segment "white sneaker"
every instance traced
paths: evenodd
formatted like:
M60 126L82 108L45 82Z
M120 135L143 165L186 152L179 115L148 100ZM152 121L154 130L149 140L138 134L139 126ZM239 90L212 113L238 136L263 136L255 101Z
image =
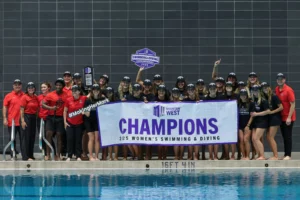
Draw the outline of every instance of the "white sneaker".
M77 158L77 161L82 161L81 158Z
M284 160L291 160L291 157L289 156L287 156L282 159Z
M66 161L70 161L70 158L67 158Z

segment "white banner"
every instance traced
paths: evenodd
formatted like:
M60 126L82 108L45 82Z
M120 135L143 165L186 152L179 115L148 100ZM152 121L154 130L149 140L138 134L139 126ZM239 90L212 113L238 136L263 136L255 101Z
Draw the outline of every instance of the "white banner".
M181 102L179 103L149 103L123 102L103 105L97 108L100 135L101 139L101 146L107 146L121 144L137 144L160 145L185 145L231 143L236 143L238 135L238 114L236 101L214 101L212 102L188 103Z

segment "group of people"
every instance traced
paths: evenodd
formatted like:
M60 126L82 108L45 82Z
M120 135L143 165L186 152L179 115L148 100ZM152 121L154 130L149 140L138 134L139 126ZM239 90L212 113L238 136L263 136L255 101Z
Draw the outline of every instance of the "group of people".
M206 85L203 79L198 79L195 84L187 83L183 75L177 78L174 89L168 90L164 83L162 76L158 74L154 75L153 79L141 79L143 68L139 69L134 85L129 76L124 76L116 90L109 86L109 77L105 74L89 88L84 86L80 73L71 74L68 70L63 74L63 78L58 78L55 82L53 91L50 83L46 82L41 84L41 95L36 94L37 88L33 82L27 83L24 93L22 89L22 82L17 78L13 83L13 91L6 95L3 102L3 124L8 127L8 132L11 132L13 120L15 127L15 133L19 134L22 160L34 160L34 148L36 132L40 129L41 118L45 123L45 133L47 141L54 147L56 157L50 158L50 147L44 143L45 155L45 160L60 160L64 158L69 162L74 156L79 161L84 159L92 161L101 160L117 160L121 156L125 161L129 155L134 160L144 159L148 160L152 159L152 150L157 147L158 159L167 159L168 150L167 146L132 145L114 146L106 148L101 148L103 157L99 158L100 142L97 116L95 107L76 116L70 116L71 113L106 99L112 102L116 101L167 102L193 102L217 100L237 100L239 113L238 144L222 144L222 155L218 158L219 144L208 145L209 160L225 159L224 160L234 159L251 160L249 159L265 160L263 140L264 133L274 155L269 160L278 160L277 144L274 138L280 127L284 143L284 160L291 160L292 140L292 132L293 124L296 119L295 108L295 97L294 92L286 83L286 76L280 72L277 76L277 86L274 92L268 83L259 81L258 75L254 72L250 73L247 82L238 81L235 73L229 73L226 79L219 77L216 72L221 60L217 60L213 68L212 81ZM207 159L205 155L206 145L187 146L188 152L187 160L199 160L201 155L202 160ZM173 146L175 160L182 160L184 155L184 146ZM250 158L250 151L252 145L252 158Z

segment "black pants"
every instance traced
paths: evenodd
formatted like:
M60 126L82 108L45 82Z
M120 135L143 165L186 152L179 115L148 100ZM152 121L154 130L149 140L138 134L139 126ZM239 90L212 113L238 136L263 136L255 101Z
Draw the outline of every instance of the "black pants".
M68 157L71 158L73 154L75 154L77 159L81 157L82 149L82 138L83 128L82 124L80 125L71 125L66 129L67 141L67 147Z
M37 118L35 114L24 114L24 120L27 125L24 130L22 127L20 127L21 131L21 146L22 160L28 160L29 158L33 159L34 158L33 154L34 152L34 148L36 132L36 122ZM21 122L20 123L21 125Z
M37 121L37 131L39 134L40 130L41 118L38 118ZM44 151L45 157L46 155L46 148L47 144L43 141L45 140L42 140L42 146ZM54 155L56 155L56 149L55 144L53 140L51 140L50 144L51 144L54 150ZM46 139L46 120L44 120L44 135Z
M15 152L19 152L17 150L16 142L17 134L18 134L20 145L20 150L21 148L21 139L20 130L20 126L15 126L15 137L14 144ZM9 139L10 142L11 140L11 133L12 127L8 127ZM13 156L12 153L10 146L9 149L11 157Z
M294 122L290 122L292 123L290 125L286 125L286 124L285 120L284 123L283 121L280 127L282 135L284 142L284 156L290 156L291 158L292 146L292 131Z

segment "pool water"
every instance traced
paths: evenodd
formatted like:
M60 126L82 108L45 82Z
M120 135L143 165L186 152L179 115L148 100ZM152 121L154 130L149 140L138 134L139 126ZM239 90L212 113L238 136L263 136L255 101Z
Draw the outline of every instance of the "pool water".
M272 169L267 169L215 170L125 170L102 170L94 171L90 170L48 171L1 171L0 180L0 199L107 199L126 199L130 200L137 199L210 199L219 200L228 199L232 200L237 199L286 199L290 200L295 199L300 199L300 170L296 169Z

